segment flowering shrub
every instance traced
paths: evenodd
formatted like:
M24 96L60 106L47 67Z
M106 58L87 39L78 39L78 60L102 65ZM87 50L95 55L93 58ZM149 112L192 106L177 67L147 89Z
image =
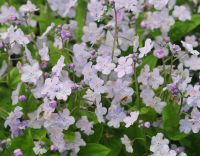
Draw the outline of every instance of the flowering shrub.
M130 156L200 156L200 151L200 110L200 78L199 74L200 66L199 50L200 34L200 9L198 0L63 0L0 0L0 6L0 122L0 156L33 156L38 155L43 156Z

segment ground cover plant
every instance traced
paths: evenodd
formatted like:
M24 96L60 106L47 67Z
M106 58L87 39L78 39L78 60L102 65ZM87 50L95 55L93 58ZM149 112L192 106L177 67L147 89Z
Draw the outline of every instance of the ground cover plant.
M199 72L200 68L199 46L200 40L200 1L196 0L31 0L0 0L0 156L7 156L129 156L200 156L200 76Z

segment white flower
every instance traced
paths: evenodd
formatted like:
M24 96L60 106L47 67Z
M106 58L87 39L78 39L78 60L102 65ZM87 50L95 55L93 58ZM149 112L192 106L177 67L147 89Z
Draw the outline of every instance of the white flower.
M72 142L68 142L67 140L67 146L66 146L68 150L72 150L72 151L76 156L77 154L80 150L80 146L85 146L86 145L85 141L81 138L81 134L79 132L75 132L75 138Z
M153 7L158 10L162 10L167 4L169 1L170 0L149 0L149 3L155 6Z
M121 139L122 144L124 144L127 152L132 153L133 153L132 142L128 137L127 135L124 135Z
M114 69L115 72L117 72L118 77L121 78L127 74L128 75L132 73L133 73L133 59L129 57L120 57L118 61L118 65L117 68Z
M150 73L150 70L149 65L145 65L143 69L142 69L139 77L138 78L138 82L141 82L143 85L147 86L151 86L153 89L157 89L159 86L163 84L164 80L164 79L160 74L160 72L158 68L154 68L152 73L151 71Z
M59 15L62 17L66 17L66 16L70 17L74 17L75 16L75 12L73 8L75 7L77 0L48 0L48 2L50 6L50 8L54 11Z
M193 49L193 45L185 42L183 41L181 41L182 44L185 49L189 52L194 55L199 55L200 53L196 50Z
M112 106L108 109L108 113L106 117L109 121L108 124L108 126L116 128L119 128L120 127L120 123L124 121L123 120L126 116L125 112L124 111L121 107L114 105L110 105Z
M123 120L126 125L124 126L127 128L134 124L134 122L138 119L139 113L140 112L132 112L131 111L130 116L125 117L124 120Z
M98 0L91 0L88 4L88 10L90 15L96 20L102 19L101 18L103 14L104 10L104 8L102 2Z
M82 97L86 99L88 104L91 105L95 104L99 104L101 100L101 95L98 93L91 91L93 90L88 89L86 92L86 93L87 94Z
M11 26L8 28L8 31L9 41L12 46L14 42L15 44L15 42L21 45L25 45L29 43L30 42L28 38L24 35L24 33L21 29L17 29L16 32L13 26Z
M41 56L41 60L45 61L49 61L50 60L48 52L49 52L48 45L47 47L46 43L43 43L43 48L41 49L39 49L39 55Z
M163 139L164 135L161 133L157 133L157 135L152 137L150 149L150 151L155 152L162 150L160 149L165 150L169 150L168 143L169 145L169 140L164 138Z
M82 41L85 42L91 42L89 43L94 44L101 39L102 35L103 27L98 28L96 23L92 22L87 26L84 26L83 31L84 31L84 35L82 37Z
M40 77L41 77L42 73L42 71L40 70L38 62L36 62L32 65L26 64L22 66L21 71L22 72L21 79L23 82L32 83L35 85Z
M33 148L33 150L36 155L40 155L45 153L48 151L43 147L41 146L44 146L45 143L41 141L34 141L34 145L35 145Z
M193 46L193 48L199 47L198 46L199 44L195 35L190 35L192 36L186 36L185 38L185 42Z
M31 4L33 3L29 0L27 2L27 4L23 5L19 8L20 12L24 13L33 12L34 12L38 10L34 4Z
M11 100L12 98L12 104L15 105L18 103L19 95L19 93L21 88L21 84L20 82L17 86L16 91L15 89L12 93Z
M59 76L60 75L63 68L65 66L64 61L65 57L63 56L61 56L59 60L58 60L56 65L52 68L52 71L53 75Z
M111 71L115 68L115 64L113 63L112 62L112 58L109 56L101 57L103 56L98 56L96 60L97 64L94 66L96 70L100 71L104 74L106 75L110 74Z
M174 11L172 12L173 16L178 18L178 19L182 21L191 20L191 13L188 7L187 7L183 5L179 6L175 6L174 8Z
M192 56L184 61L184 64L187 68L188 66L190 71L191 70L195 71L200 70L200 57L196 56L197 55L192 55Z
M105 121L103 114L104 116L107 112L107 111L106 107L102 107L102 103L99 104L97 104L97 106L95 110L95 113L99 122L100 123L104 123Z
M149 53L153 47L154 46L154 42L150 39L146 39L145 44L146 45L142 48L139 48L140 54L139 53L139 58L142 58L148 54L146 53Z
M89 122L87 116L82 116L80 120L78 122L77 120L76 127L81 129L81 131L82 131L87 135L91 135L95 132L92 130L93 126L93 122Z

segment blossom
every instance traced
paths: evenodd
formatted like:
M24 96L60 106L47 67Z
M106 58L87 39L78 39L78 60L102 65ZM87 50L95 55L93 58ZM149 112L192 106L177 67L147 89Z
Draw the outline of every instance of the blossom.
M98 28L96 23L92 22L87 26L84 26L83 31L84 31L84 35L82 37L82 41L85 42L91 42L89 43L94 44L101 39L102 35L102 29L103 31L102 27L100 27Z
M144 85L146 86L150 86L155 89L156 89L161 85L163 84L164 80L164 79L160 74L160 72L158 68L154 68L152 73L151 71L150 73L150 69L148 65L145 65L141 72L139 77L138 78L138 82L140 82Z
M101 100L101 95L98 93L94 92L90 89L89 88L86 92L86 93L87 94L82 97L86 99L88 104L91 105L95 104L99 104Z
M104 106L103 108L102 103L98 104L97 105L97 106L95 110L95 113L99 122L100 123L106 122L105 121L104 116L107 112L106 106L105 108Z
M23 65L21 69L22 75L21 74L21 79L23 82L32 83L35 85L41 76L42 75L42 71L40 70L38 62L35 62L32 66L28 64Z
M123 121L126 116L125 112L124 112L123 108L122 108L118 106L113 105L108 109L108 113L106 117L109 121L108 122L108 126L116 128L119 128L120 127L120 123L123 122Z
M118 66L113 70L116 72L117 72L118 77L121 78L127 74L128 75L132 73L133 73L133 59L129 57L120 57L118 61Z
M182 44L185 49L189 52L194 55L199 55L199 52L198 51L193 49L193 45L185 42L183 41L181 41Z
M43 48L41 49L39 49L39 55L41 56L41 60L45 61L49 61L50 59L48 52L49 52L48 45L47 47L46 43L43 43Z
M153 47L154 45L154 41L153 43L151 39L146 39L145 44L146 45L142 48L139 48L140 54L139 53L139 58L142 58L148 54L146 53L149 53Z
M98 0L91 0L88 4L88 10L90 15L96 20L97 20L101 19L104 11L104 8L102 2Z
M200 59L198 56L194 55L192 55L192 56L184 61L184 65L187 67L189 67L189 69L195 71L200 70L200 61L199 63Z
M87 116L82 116L80 120L76 123L76 127L81 129L86 135L90 135L94 133L93 129L92 131L93 126L93 122L89 122L87 118Z
M124 144L127 152L132 153L133 153L132 142L128 137L127 135L124 135L121 139L122 144Z
M113 63L112 62L112 58L109 56L104 57L98 56L96 62L97 60L97 64L94 66L96 70L100 71L104 74L106 75L110 74L111 71L115 68L115 64Z
M182 21L191 20L191 12L190 11L186 6L182 5L180 6L175 6L173 12L172 11L173 16L178 18L178 19Z
M130 116L125 117L124 120L123 120L126 125L124 126L127 128L134 124L134 122L138 119L139 113L140 112L132 112L131 111Z
M23 5L19 8L20 12L24 13L33 12L34 12L38 10L34 4L31 4L33 3L29 0L27 2L27 4Z
M153 7L158 10L160 10L164 8L167 4L169 1L170 0L161 0L163 1L157 0L149 0L149 3L155 6Z
M47 150L42 146L44 146L44 142L40 141L34 141L34 145L35 145L33 148L34 153L37 155L43 154L47 152Z
M21 87L21 83L20 82L17 86L17 87L12 93L11 100L12 98L12 104L15 105L18 103L18 98Z

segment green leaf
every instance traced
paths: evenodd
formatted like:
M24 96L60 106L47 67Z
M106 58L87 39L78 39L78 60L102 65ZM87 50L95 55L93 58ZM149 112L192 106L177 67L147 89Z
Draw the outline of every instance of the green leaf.
M88 143L85 147L81 148L81 149L78 155L81 156L107 156L110 151L110 149L100 144L90 143Z
M111 150L109 154L107 155L110 156L119 156L119 152L120 153L122 148L122 144L120 140L120 139L112 137L112 138L105 139L103 143L105 143L103 144L111 149Z
M163 127L166 133L167 137L168 137L172 140L180 140L185 137L187 136L187 134L181 133L179 130L179 125L180 115L178 114L179 108L179 106L172 103L168 103L166 107L164 109L162 114L163 122Z
M64 133L64 136L65 140L69 141L67 142L72 142L75 138L75 133L71 131L66 131L68 132Z
M12 140L10 148L10 150L14 151L15 149L20 148L25 156L35 156L35 155L32 149L34 147L33 142L33 140L30 129L26 129L23 136L18 137L13 139Z
M20 81L21 80L19 72L17 68L15 67L16 68L12 68L9 74L9 81L8 85L13 89L16 89L17 85Z
M78 23L77 29L76 32L76 38L78 42L81 42L81 38L83 33L83 28L85 24L87 9L86 10L87 6L87 1L85 0L78 0L78 4L76 8L77 8L76 11L76 20Z
M182 37L183 37L193 30L198 26L200 25L200 14L197 14L193 15L191 20L190 21L180 22L182 21L177 21L173 27L171 29L169 33L169 35L172 41L175 42L180 41Z
M94 134L90 136L85 138L84 140L86 140L86 142L91 143L98 143L102 136L103 132L103 125L101 124L98 124L94 125L93 131L94 129Z

